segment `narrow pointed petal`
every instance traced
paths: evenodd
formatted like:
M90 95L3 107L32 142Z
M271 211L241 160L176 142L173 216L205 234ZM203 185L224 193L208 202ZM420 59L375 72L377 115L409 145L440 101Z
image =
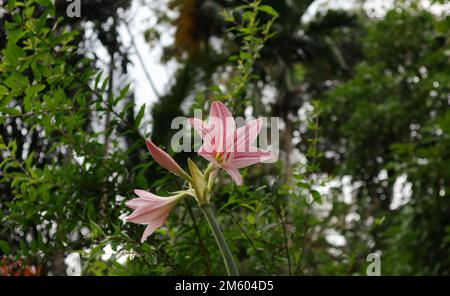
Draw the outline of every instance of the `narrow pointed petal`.
M201 156L210 162L211 162L216 165L218 164L216 159L214 157L212 153L207 151L204 147L204 145L202 145L197 153Z
M130 200L126 202L126 205L135 210L128 216L124 218L128 221L139 224L144 224L148 225L142 237L143 242L146 238L153 233L155 229L161 226L165 221L170 212L180 200L186 196L186 192L180 192L176 195L168 197L161 197L143 190L135 190L135 192L139 197Z
M210 128L208 124L201 120L197 118L188 118L188 123L203 137L207 135L211 132L212 129Z
M263 120L262 118L258 118L251 121L239 128L237 130L236 134L237 134L236 138L237 138L235 143L236 151L241 152L245 152L249 151L250 145L254 142L261 130L263 124Z
M141 243L145 242L146 239L158 228L162 226L165 222L167 218L169 212L165 213L164 212L161 216L147 224L147 226L145 229L141 239Z
M158 228L151 225L147 225L145 229L141 238L141 243L144 243L149 236Z
M223 166L222 168L230 175L233 180L237 185L241 185L242 183L242 177L239 172L238 169L230 166Z
M170 211L174 207L177 202L177 197L169 197L162 200L156 201L152 201L141 199L135 199L131 201L131 206L128 202L127 204L130 208L134 208L134 210L130 215L125 218L126 220L131 222L140 224L144 224L158 216L163 211Z
M146 142L147 147L149 151L149 152L155 161L160 165L173 173L179 176L184 176L182 175L186 174L170 155L163 150L157 146L149 139L147 139Z
M127 221L138 224L147 224L152 221L156 219L164 213L168 212L172 209L174 205L169 205L166 207L156 207L154 206L150 208L137 208L137 209L133 211L133 213L126 217L125 216L126 221Z
M265 161L271 159L273 156L271 152L256 148L257 147L251 147L257 151L253 152L239 152L235 153L234 158L227 164L235 168L243 168L251 165L257 163Z
M222 118L233 117L233 116L230 111L223 103L218 101L214 101L211 105L210 112L210 117Z
M142 198L135 198L130 200L129 200L125 202L125 205L130 208L132 209L136 209L140 207L143 207L148 206L149 201Z
M145 209L148 211L152 208L156 207L160 207L168 203L172 203L176 201L178 199L175 197L161 197L146 191L142 190L136 189L135 194L139 196L139 198L135 198L130 200L125 203L129 208L135 209L139 208L140 210Z
M208 124L196 118L190 118L189 117L188 122L197 132L202 138L203 142L202 148L208 152L213 152L214 150L214 142L212 129L210 128Z
M164 200L168 199L166 197L162 197L154 194L150 192L140 189L135 189L134 192L137 195L141 198L149 200L154 200L158 201L160 200Z
M227 107L223 103L219 102L213 102L210 110L209 125L212 130L211 134L213 138L214 147L215 151L220 152L225 152L227 147L228 147L227 142L228 139L234 139L236 131L236 125L233 117L231 113Z
M209 120L207 125L210 132L205 132L204 123L198 120L192 119L190 121L191 125L202 135L204 142L198 154L213 164L215 168L223 168L232 178L238 185L242 185L242 177L237 169L273 158L272 153L253 146L251 145L256 139L261 130L263 123L263 118L256 119L249 122L239 129L236 129L236 123L229 109L222 102L214 102L211 104Z

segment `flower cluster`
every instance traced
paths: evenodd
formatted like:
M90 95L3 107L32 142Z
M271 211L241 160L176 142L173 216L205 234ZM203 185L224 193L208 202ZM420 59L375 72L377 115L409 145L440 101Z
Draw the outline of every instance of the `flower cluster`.
M273 158L271 152L260 149L252 145L259 133L263 123L262 119L256 119L237 129L236 123L229 109L222 102L212 102L208 122L195 118L191 118L187 121L201 135L203 142L198 154L211 163L203 173L192 160L188 159L190 175L180 167L171 156L154 144L150 139L146 140L147 147L151 156L160 165L188 182L189 189L181 191L170 197L162 197L143 190L134 190L139 197L130 200L125 204L134 210L131 215L126 217L127 221L147 225L142 237L141 242L145 241L156 229L164 224L168 215L178 202L188 196L195 197L200 206L209 204L209 196L214 180L220 168L228 173L237 185L242 185L242 178L238 169Z

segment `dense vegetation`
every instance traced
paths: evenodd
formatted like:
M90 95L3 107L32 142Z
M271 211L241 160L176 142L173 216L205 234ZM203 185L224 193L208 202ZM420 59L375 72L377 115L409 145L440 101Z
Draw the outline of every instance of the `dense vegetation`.
M128 83L127 65L134 49L123 46L119 32L132 1L89 1L80 18L57 17L64 14L60 7L47 0L8 1L0 12L0 274L71 274L63 260L75 254L80 256L84 275L225 275L225 267L208 225L194 199L187 199L175 208L164 227L160 228L144 243L140 243L143 226L122 222L123 216L131 211L124 205L137 187L165 196L181 186L180 180L158 166L149 155L144 140L151 135L155 143L168 148L175 130L170 129L171 119L180 116L191 116L195 107L207 112L212 101L222 101L237 115L280 117L280 158L276 163L253 166L244 171L244 185L238 186L225 174L220 174L214 190L213 205L241 274L298 275L365 275L370 252L381 254L381 274L448 275L450 270L450 59L449 14L437 15L422 7L419 1L396 1L394 7L380 17L371 17L360 7L350 10L328 10L307 21L300 21L313 1L262 1L256 9L240 1L210 0L173 0L163 9L149 3L158 19L158 25L144 32L148 44L158 43L163 28L174 27L173 42L164 49L163 62L177 61L178 67L168 88L151 107L135 105L137 99ZM100 43L107 51L106 71L101 71L89 45L94 40ZM195 153L176 153L173 157L186 169L186 158L196 158ZM87 23L95 34L86 34Z

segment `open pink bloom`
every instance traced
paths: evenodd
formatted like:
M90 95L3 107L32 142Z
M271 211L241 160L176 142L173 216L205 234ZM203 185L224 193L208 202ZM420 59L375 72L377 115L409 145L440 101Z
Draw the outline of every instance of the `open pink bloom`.
M152 142L151 139L147 139L146 142L147 147L151 155L156 162L163 167L177 175L180 176L186 175L186 174L183 170L175 161L171 156Z
M146 191L137 189L133 192L140 197L126 201L126 205L135 210L130 215L125 218L126 220L134 223L147 225L140 242L143 242L158 228L164 224L169 213L180 199L180 195L176 195L171 197L161 197Z
M208 124L197 118L189 118L188 121L202 137L203 143L199 150L199 155L211 162L217 167L223 168L232 178L238 186L242 184L242 177L237 169L273 158L271 152L263 150L251 145L258 135L261 129L263 122L261 118L253 120L238 129L234 119L228 108L222 102L212 102Z

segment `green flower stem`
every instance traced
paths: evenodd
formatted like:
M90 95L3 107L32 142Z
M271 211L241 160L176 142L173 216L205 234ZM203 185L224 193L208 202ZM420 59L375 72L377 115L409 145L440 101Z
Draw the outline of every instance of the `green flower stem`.
M211 162L205 171L204 174L206 180L208 180L211 172L213 170L214 166Z
M179 176L185 180L189 183L193 183L193 181L192 177L183 170L180 173L179 171Z
M209 204L201 205L201 208L212 230L213 234L221 252L222 256L224 260L228 275L233 276L239 276L239 272L234 261L230 250L221 231L214 214Z

